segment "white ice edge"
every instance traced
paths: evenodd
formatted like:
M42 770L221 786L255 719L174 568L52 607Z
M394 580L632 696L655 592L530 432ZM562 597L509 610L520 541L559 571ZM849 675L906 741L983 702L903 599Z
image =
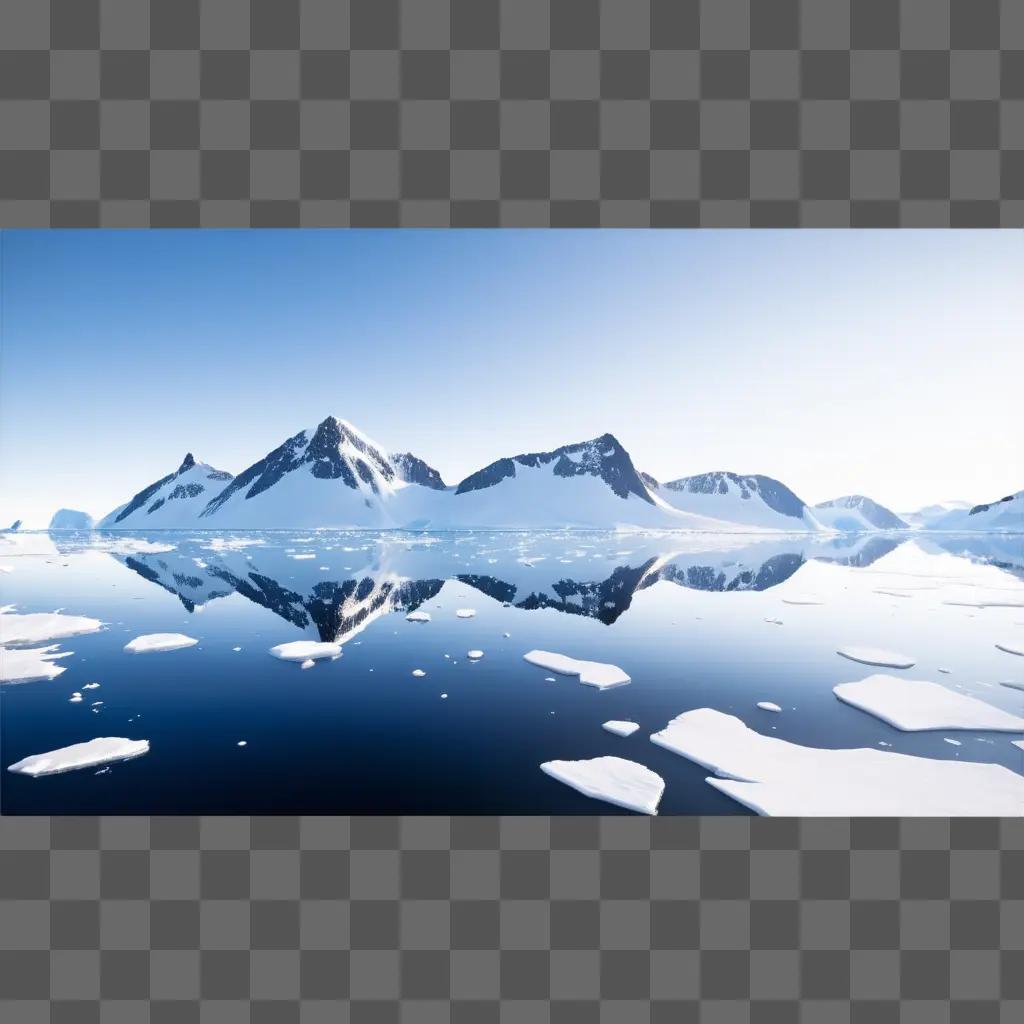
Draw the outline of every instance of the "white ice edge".
M1024 718L1011 714L974 697L948 689L939 683L881 674L875 674L859 681L840 684L832 689L839 699L903 731L939 730L948 729L1024 732Z
M603 723L602 728L609 732L622 737L627 737L636 732L639 728L639 724L631 721L621 720L610 720Z
M38 643L96 632L102 628L103 624L100 620L85 616L67 615L57 612L19 614L13 611L13 606L4 606L0 611L0 646L23 645Z
M903 654L879 648L856 646L845 646L837 649L836 653L849 660L868 665L900 669L911 668L916 664L915 660Z
M614 756L603 756L592 759L568 761L556 760L543 763L539 766L547 774L586 796L649 815L655 815L666 784L661 777L641 764Z
M605 689L628 684L632 679L620 668L611 664L581 660L557 653L539 650L532 650L522 655L525 661L558 674L578 677L581 683L601 689Z
M55 660L69 656L74 652L68 651L57 653L60 645L54 644L39 648L0 648L0 683L21 683L54 679L65 671L67 667L54 664Z
M8 767L9 771L36 777L64 772L111 762L131 759L147 753L149 749L149 740L134 740L118 737L102 737L39 754L31 755Z

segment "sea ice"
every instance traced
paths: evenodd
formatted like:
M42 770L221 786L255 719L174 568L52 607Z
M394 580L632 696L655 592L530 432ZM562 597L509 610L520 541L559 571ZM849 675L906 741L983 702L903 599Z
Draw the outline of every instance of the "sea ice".
M876 674L859 681L839 684L832 689L839 699L872 715L903 731L951 729L968 729L1024 732L1024 719L1004 711L975 698L950 690L938 683L882 674Z
M35 777L103 764L109 762L126 760L143 755L149 750L149 742L145 740L133 740L117 737L102 737L39 754L31 755L10 766L7 770Z
M19 614L13 612L13 606L0 607L0 644L5 646L37 643L95 632L99 630L103 624L100 620L83 616L66 615L59 612Z
M962 745L961 741L947 737L944 737L944 742L951 745L958 746L958 747Z
M781 712L781 707L777 704L773 702L764 701L762 702L758 702L756 706L763 710L776 713Z
M1006 653L1020 656L1024 656L1024 645L1013 643L1015 644L1005 643L995 643L996 648Z
M406 620L412 622L427 622L431 621L431 617L430 613L422 611L411 611L406 616Z
M69 656L74 653L70 651L58 653L59 645L55 644L39 648L17 649L0 648L0 683L20 683L43 680L52 680L64 672L66 667L53 664L55 660Z
M783 603L791 605L808 605L806 606L821 605L824 603L821 599L809 595L807 596L794 596L782 598Z
M83 698L82 693L75 691L77 692L73 692L69 699L69 702L77 703L82 702Z
M836 653L843 657L856 662L870 665L900 669L906 669L914 666L915 660L905 655L898 653L876 648L855 646L847 646L838 649Z
M124 651L131 653L145 653L171 651L196 645L199 641L186 635L178 633L159 633L138 636L123 647Z
M90 682L83 685L83 690L89 690L93 689L100 688L100 684L94 682Z
M632 810L655 815L665 786L662 778L641 764L614 756L603 756L588 760L565 761L557 760L543 763L539 766L544 772L588 797L601 800Z
M307 658L300 663L300 670L307 670L313 668L316 664L315 660L311 658Z
M628 721L611 720L603 723L602 728L618 736L627 737L631 735L639 729L639 725L636 722Z
M247 741L245 740L240 740L242 741L238 741L236 745L239 747L243 747L247 746Z
M295 560L307 560L315 558L315 553L297 553L290 556Z
M467 652L467 657L473 660L478 660L484 656L484 651L475 649Z
M421 669L416 669L411 672L414 677L424 677L427 673Z
M524 659L530 663L562 675L578 676L581 683L601 689L614 687L630 683L631 679L621 668L610 664L580 660L556 653L538 650L533 650L523 655Z
M705 781L751 809L763 815L796 816L1019 816L1024 805L1024 777L1002 766L955 760L931 759L871 748L847 749L818 749L760 735L735 717L706 707L683 713L651 737L652 741L717 773Z
M474 609L456 609L456 616L460 618L470 618L475 616L476 612Z
M339 644L310 641L293 641L272 647L269 652L273 656L281 660L301 663L310 660L335 657L341 655L342 649Z

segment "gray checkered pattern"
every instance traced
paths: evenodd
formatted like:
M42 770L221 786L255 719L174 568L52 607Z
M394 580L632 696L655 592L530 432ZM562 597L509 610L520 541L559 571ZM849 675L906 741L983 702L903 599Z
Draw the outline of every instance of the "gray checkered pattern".
M998 226L1024 226L1024 4L1017 0L315 0L0 0L0 225L105 226Z
M0 818L0 1018L7 1024L92 1024L96 1022L370 1024L697 1024L1007 1024L1024 1020L1024 820L658 818L142 818Z

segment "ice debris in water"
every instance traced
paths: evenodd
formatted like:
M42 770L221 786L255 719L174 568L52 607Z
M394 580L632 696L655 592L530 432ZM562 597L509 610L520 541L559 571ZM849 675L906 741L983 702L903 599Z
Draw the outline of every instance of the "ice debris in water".
M416 668L412 672L413 677L423 677L427 674L424 670Z
M31 755L9 766L9 771L35 777L63 772L141 756L149 750L149 742L145 740L133 740L117 737L102 737L39 754Z
M771 712L781 712L781 707L775 703L767 701L757 702L757 707L763 710Z
M539 766L547 774L587 796L635 811L655 815L665 787L664 780L645 766L629 760L613 756L603 756L587 760L555 760L543 763Z
M609 732L622 737L627 737L631 735L639 729L639 724L631 721L617 720L611 720L603 723L602 728Z
M581 683L602 689L628 684L632 679L619 667L609 664L575 659L558 653L536 650L532 650L523 655L524 659L530 663L562 675L578 676Z
M475 616L476 612L474 609L462 608L464 609L456 609L456 616L460 618L470 618Z
M171 651L186 648L198 644L199 640L180 633L158 633L138 636L123 647L124 651L131 653L147 653Z
M342 654L342 649L339 644L310 641L294 641L273 646L269 652L272 656L285 661L302 662L327 658L333 658Z
M870 665L900 669L906 669L914 666L915 660L903 654L878 648L855 646L847 646L837 649L836 653L843 657L856 662Z
M412 622L427 622L431 621L431 617L430 613L422 611L411 611L406 616L406 620Z

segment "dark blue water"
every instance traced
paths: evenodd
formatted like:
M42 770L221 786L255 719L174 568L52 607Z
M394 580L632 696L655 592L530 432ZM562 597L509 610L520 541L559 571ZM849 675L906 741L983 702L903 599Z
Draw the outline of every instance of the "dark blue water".
M854 643L904 651L918 660L908 677L939 680L1019 714L1024 694L997 684L1024 678L1024 660L995 650L994 642L1024 635L1024 607L965 607L943 603L969 593L1024 602L1021 563L1013 560L1014 541L929 542L897 536L816 541L798 538L689 538L587 533L423 535L348 533L231 535L168 532L144 537L40 535L18 548L0 547L0 601L24 612L57 610L102 619L103 631L59 641L66 671L55 680L0 686L3 767L27 756L104 735L150 740L150 753L129 762L34 779L2 771L3 813L220 813L487 814L626 813L583 797L540 771L540 762L615 754L644 764L667 780L659 813L746 813L705 782L708 771L650 742L648 736L683 711L706 706L738 716L760 732L819 747L876 746L929 757L993 762L1021 770L1021 754L1003 733L902 733L834 698L832 686L879 671L838 658L835 647ZM521 657L534 647L618 665L632 676L632 684L603 692L527 664ZM269 647L299 638L342 642L344 655L306 671L268 656ZM183 632L200 642L187 650L132 656L121 649L132 637L151 632ZM600 728L607 719L636 720L640 731L623 739ZM811 593L821 605L790 605L782 599ZM414 607L432 614L426 625L405 621ZM754 707L762 699L784 708L777 716ZM886 587L906 590L904 599L877 592ZM474 647L486 653L476 664L465 656ZM458 608L475 608L475 618L456 618Z

